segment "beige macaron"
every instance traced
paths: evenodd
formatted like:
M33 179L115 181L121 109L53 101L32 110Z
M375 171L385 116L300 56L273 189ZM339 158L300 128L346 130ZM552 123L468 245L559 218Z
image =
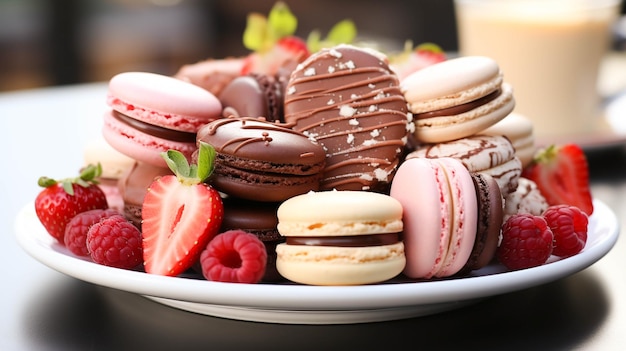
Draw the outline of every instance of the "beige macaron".
M481 56L467 56L449 60L429 66L410 75L401 82L400 87L409 106L409 110L413 113L415 125L415 135L418 141L426 143L435 143L448 141L465 137L478 133L496 123L513 111L515 104L512 87L504 82L502 73L497 62L490 58Z
M401 273L406 263L403 244L400 237L403 228L402 215L403 211L402 206L396 199L384 194L360 191L325 191L323 192L311 192L290 198L281 204L277 212L278 222L277 229L287 240L276 247L278 272L288 280L299 283L313 285L353 285L377 283L391 279Z

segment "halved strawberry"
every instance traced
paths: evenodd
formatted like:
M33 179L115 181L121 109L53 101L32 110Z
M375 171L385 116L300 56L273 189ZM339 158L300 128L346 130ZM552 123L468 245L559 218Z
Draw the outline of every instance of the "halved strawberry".
M555 205L564 204L576 206L588 215L593 214L593 204L589 181L589 173L587 159L582 149L576 144L552 145L537 152L532 162L523 172L522 176L534 181L549 205Z
M96 209L107 209L108 207L106 196L103 192L97 185L96 179L101 175L102 171L101 164L96 165L89 165L83 169L78 177L59 180L43 177L39 178L38 185L44 188L37 196L35 200L35 208L36 214L42 224L49 234L55 238L59 243L64 245L65 228L68 222L77 214L85 211Z
M389 57L391 69L397 74L399 80L401 81L409 75L428 66L444 61L447 59L445 52L437 45L433 43L423 43L414 48L411 41L406 41L404 51L396 55L392 55Z
M203 181L212 173L215 151L211 146L201 142L198 154L198 164L189 165L185 157L179 152L172 150L161 154L174 174L160 177L150 185L144 199L142 210L142 244L145 269L147 273L170 276L176 276L191 267L198 259L200 253L207 245L211 238L217 234L223 218L223 205L219 193Z

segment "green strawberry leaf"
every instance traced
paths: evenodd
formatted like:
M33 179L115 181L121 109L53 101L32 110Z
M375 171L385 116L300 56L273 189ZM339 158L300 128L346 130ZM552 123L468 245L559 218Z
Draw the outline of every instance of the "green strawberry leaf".
M202 182L210 176L214 169L214 163L216 152L214 148L210 145L204 142L200 142L198 154L197 176Z
M297 18L293 14L285 3L281 2L277 2L272 8L269 14L268 19L269 28L271 32L270 36L275 40L288 36L293 35L296 31L298 23Z
M246 48L253 51L258 51L262 49L267 41L268 25L267 19L263 15L256 13L250 13L247 18L247 24L243 34L243 43Z
M325 38L321 40L321 33L317 30L312 30L307 38L307 46L310 52L316 52L325 47L330 47L342 44L349 44L353 42L357 33L356 25L350 20L346 19L339 22L333 26Z
M180 152L176 150L167 150L169 151L161 153L161 154L168 166L173 173L179 177L187 178L190 174L190 167L188 162L184 155Z
M346 19L339 22L332 27L327 36L326 41L330 42L336 45L344 43L351 43L355 39L357 32L356 25L350 20Z

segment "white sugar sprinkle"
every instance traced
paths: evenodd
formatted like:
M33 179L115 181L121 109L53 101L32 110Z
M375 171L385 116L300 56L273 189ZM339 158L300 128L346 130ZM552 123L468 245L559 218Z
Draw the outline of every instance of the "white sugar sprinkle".
M380 181L386 181L388 177L389 173L381 169L375 169L374 172L374 176Z
M316 71L314 67L309 67L311 68L307 68L304 72L304 76L314 76L316 73Z
M359 125L359 121L355 118L348 120L348 124L352 126L357 126Z
M380 135L380 131L379 129L375 129L371 131L370 134L373 138L378 137Z
M357 110L347 105L342 105L341 107L340 105L340 110L339 112L340 116L345 117L351 117L355 115L357 111Z
M334 49L330 49L332 50L329 50L329 54L334 57L339 58L343 57L342 56L341 52L338 51Z
M351 132L350 134L348 134L346 142L349 144L352 144L354 140L354 136Z

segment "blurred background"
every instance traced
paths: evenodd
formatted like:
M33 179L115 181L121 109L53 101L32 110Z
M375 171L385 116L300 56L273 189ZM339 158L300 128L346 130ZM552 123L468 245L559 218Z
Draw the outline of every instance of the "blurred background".
M165 74L174 74L181 65L206 59L242 55L248 52L242 45L242 36L248 12L268 13L276 0L0 0L0 91L31 88L44 86L108 80L116 73L129 70L142 70ZM355 22L360 36L371 38L380 37L398 41L398 48L408 38L415 42L434 41L449 51L455 49L456 39L452 0L361 1L357 0L325 1L285 1L299 20L297 35L305 37L315 28L325 33L338 21L349 18Z
M210 58L244 55L248 52L243 46L241 38L249 12L268 13L276 0L0 0L0 91L108 80L117 73L130 70L140 70L173 75L182 65ZM400 49L406 39L410 39L416 44L428 41L438 43L445 51L455 51L457 38L452 0L402 0L368 1L353 0L333 1L328 0L306 1L285 1L299 20L297 35L306 37L311 30L318 29L324 33L340 20L349 18L355 22L360 37L375 40L384 40L388 47Z

